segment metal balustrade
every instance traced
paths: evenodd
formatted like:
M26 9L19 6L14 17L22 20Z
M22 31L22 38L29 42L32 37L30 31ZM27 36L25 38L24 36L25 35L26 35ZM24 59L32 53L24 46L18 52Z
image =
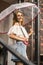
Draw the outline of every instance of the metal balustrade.
M36 65L33 63L29 60L28 60L23 56L14 49L9 45L6 43L5 42L5 41L0 38L0 43L3 47L4 46L5 49L10 52L17 57L26 65Z

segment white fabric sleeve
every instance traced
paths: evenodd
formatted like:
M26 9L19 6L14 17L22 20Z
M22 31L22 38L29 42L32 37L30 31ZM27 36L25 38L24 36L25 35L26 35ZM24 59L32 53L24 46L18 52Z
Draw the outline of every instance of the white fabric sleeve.
M12 33L17 34L17 31L16 26L12 26L9 30L7 34L8 34L8 35Z

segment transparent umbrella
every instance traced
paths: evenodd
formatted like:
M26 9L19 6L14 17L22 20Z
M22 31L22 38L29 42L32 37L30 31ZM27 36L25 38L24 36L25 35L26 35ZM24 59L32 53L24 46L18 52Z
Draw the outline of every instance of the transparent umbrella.
M6 23L7 25L8 21L4 21L7 17L8 19L8 16L12 15L10 14L16 11L18 9L22 11L24 16L24 21L25 21L24 25L27 24L29 23L27 22L29 22L35 19L35 18L40 11L38 7L34 4L32 3L25 2L23 3L13 4L4 10L0 13L0 28L2 27L2 23L5 29L6 28ZM1 29L0 30L0 33L5 33L9 30L4 29L6 30L4 31L5 30L1 31L3 30Z

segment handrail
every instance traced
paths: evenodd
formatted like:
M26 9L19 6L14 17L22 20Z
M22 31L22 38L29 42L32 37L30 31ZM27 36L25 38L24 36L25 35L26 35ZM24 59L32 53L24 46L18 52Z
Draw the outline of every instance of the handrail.
M24 63L27 65L36 65L33 63L29 60L28 60L23 56L14 49L9 45L7 43L6 44L4 40L0 38L0 44L6 48L6 50L10 52L18 58Z

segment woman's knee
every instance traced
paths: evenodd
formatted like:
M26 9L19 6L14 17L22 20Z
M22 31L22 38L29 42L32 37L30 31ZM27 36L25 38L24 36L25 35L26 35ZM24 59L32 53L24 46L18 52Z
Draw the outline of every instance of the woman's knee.
M16 62L16 65L25 65L21 62Z

